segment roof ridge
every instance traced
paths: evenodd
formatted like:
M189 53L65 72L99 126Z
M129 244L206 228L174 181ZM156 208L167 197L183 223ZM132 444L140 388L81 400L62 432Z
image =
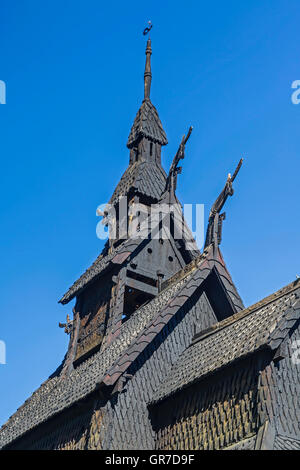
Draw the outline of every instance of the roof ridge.
M195 258L188 264L175 273L175 274L165 281L162 285L162 291L171 287L174 283L183 279L195 268L197 268L203 259L206 259L212 246L213 245L209 245L200 255Z

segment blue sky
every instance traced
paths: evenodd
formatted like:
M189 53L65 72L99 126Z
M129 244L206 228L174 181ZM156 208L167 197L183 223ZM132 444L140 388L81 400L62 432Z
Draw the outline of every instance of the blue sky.
M78 1L1 0L1 54L0 77L7 84L7 105L0 105L1 153L0 197L1 213L1 306L0 337L7 345L7 365L0 365L0 423L4 422L60 363L66 350L68 337L57 326L71 311L72 305L63 307L56 302L72 283L98 255L104 243L96 238L96 207L108 200L128 162L127 137L136 112L143 97L143 78L145 39L141 33L148 19L152 19L152 100L158 110L169 141L163 152L163 165L168 168L183 134L191 123L194 127L178 182L178 195L182 203L204 203L207 218L210 206L224 185L227 173L233 171L240 157L245 157L244 165L234 185L235 195L227 201L223 232L222 251L228 267L246 305L253 303L295 279L300 272L300 255L298 247L300 224L298 213L300 157L299 144L300 106L291 103L292 82L300 78L299 30L300 10L299 0L191 1L183 5L181 1L123 2Z

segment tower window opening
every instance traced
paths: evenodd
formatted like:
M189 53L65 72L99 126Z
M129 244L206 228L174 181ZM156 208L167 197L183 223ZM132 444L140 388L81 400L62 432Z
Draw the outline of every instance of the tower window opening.
M143 292L137 289L129 288L126 286L125 290L124 301L124 306L122 316L122 323L126 322L130 317L136 310L150 301L154 296L145 292Z
M150 143L150 156L152 156L153 150L153 143Z

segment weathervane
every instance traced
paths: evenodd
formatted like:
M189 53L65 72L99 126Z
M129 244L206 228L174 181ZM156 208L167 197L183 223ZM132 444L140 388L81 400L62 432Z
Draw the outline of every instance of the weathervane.
M148 34L152 28L153 25L152 25L151 21L148 21L148 26L143 30L143 34L144 36ZM150 34L149 35L150 37Z

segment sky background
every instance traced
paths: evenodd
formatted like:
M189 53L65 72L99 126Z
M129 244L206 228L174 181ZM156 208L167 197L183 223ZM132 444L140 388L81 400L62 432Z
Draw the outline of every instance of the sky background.
M143 78L145 42L142 32L148 20L152 19L152 101L158 110L170 144L163 149L163 166L168 169L183 133L193 124L194 130L187 147L182 173L178 180L178 195L182 203L205 203L205 216L241 156L246 159L234 186L236 194L227 201L221 250L246 307L294 280L300 272L299 234L300 106L291 103L292 82L300 78L300 0L188 1L126 1L103 2L92 0L0 0L0 42L1 46L0 77L7 84L7 105L0 105L1 164L0 183L1 229L1 264L0 275L1 297L0 337L7 344L7 365L0 365L0 423L4 422L59 365L67 348L68 336L57 326L71 311L73 303L63 307L57 302L67 289L97 257L104 243L96 238L96 207L108 200L128 163L127 138L134 118L143 98Z

